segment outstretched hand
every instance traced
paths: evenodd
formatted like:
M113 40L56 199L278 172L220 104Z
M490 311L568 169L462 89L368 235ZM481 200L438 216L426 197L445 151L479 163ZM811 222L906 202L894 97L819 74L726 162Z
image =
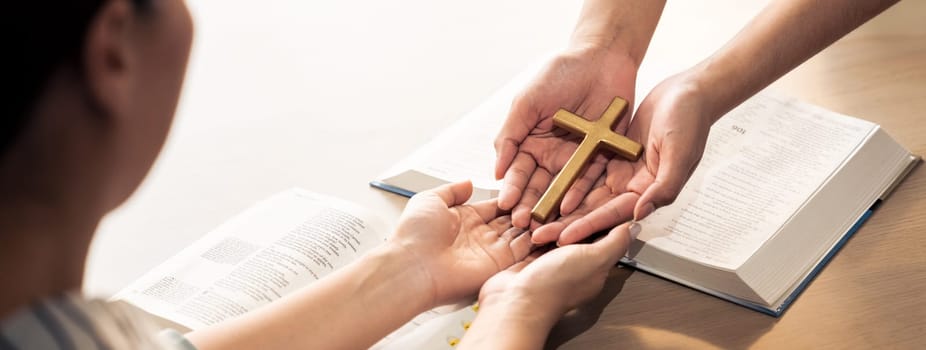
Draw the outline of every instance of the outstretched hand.
M556 248L542 254L537 253L490 278L480 290L480 304L491 309L498 300L504 305L515 299L517 303L526 303L530 312L552 316L558 319L563 314L595 296L601 291L609 271L626 252L633 237L639 233L639 226L628 223L615 228L606 235L594 243L578 244Z
M508 117L495 141L497 156L495 174L497 178L504 178L497 205L503 210L512 210L512 225L523 228L538 227L541 223L531 221L530 211L575 150L581 140L563 130L554 130L552 117L558 109L563 108L595 121L607 107L615 96L622 96L632 105L637 66L629 57L618 56L603 49L587 49L568 52L553 58L530 85L514 100ZM608 161L607 156L599 155L593 160L581 177L586 181L594 182L603 172ZM569 193L560 212L567 214L577 206L586 193ZM626 129L630 118L624 118L616 130L621 133Z
M494 274L525 258L531 251L530 235L522 229L512 227L510 217L500 210L494 200L470 204L464 204L472 194L472 185L469 181L446 185L414 195L401 216L394 235L388 242L401 248L414 257L416 262L412 268L419 268L431 282L433 305L439 305L455 301L468 295L474 295L485 281Z
M603 175L593 181L587 177L577 180L563 201L564 215L555 221L537 228L532 235L535 243L556 242L561 245L575 243L593 234L632 219L639 220L647 216L657 208L673 202L696 167L702 155L710 127L715 117L706 110L697 88L683 73L667 79L661 83L644 99L634 117L627 132L628 137L645 145L644 157L634 163L617 157L608 161ZM588 194L581 198L575 197L582 193Z

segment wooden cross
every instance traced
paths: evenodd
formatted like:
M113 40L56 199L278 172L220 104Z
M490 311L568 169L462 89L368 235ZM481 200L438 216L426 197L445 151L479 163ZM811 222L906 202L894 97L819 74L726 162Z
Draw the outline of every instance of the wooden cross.
M613 151L623 157L635 162L640 156L643 150L641 145L611 130L621 119L627 110L627 101L619 97L615 97L607 109L598 120L593 122L585 119L564 109L558 110L553 117L554 124L571 132L578 135L584 135L583 139L574 153L567 162L564 167L555 177L549 187L532 210L531 217L541 223L545 223L555 207L559 206L566 192L572 185L598 149L602 146L606 149Z

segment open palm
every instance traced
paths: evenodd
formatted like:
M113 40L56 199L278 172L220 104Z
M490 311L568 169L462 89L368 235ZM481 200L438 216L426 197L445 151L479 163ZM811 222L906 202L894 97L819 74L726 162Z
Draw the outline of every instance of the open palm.
M514 100L510 113L495 142L497 154L496 178L504 178L498 204L502 210L512 210L512 221L514 226L523 228L540 226L538 222L531 223L530 211L550 184L553 176L561 170L578 145L580 139L560 129L554 129L552 117L561 107L595 121L607 107L615 96L621 96L632 103L636 73L636 65L624 59L616 59L601 51L585 51L564 53L552 59L529 86ZM604 171L608 158L602 155L594 159L582 176L593 181ZM621 133L626 130L627 119L616 128ZM584 192L573 195L582 198Z
M616 157L606 163L604 174L593 180L587 177L577 180L563 201L562 208L565 215L555 221L537 228L533 235L533 241L540 243L556 241L560 244L570 244L580 241L593 234L632 219L642 219L658 207L672 203L697 165L701 157L713 118L701 108L701 100L695 89L690 87L683 76L674 76L662 82L646 97L633 119L627 132L628 137L645 145L645 156L633 162Z
M530 237L524 231L511 226L509 217L499 210L495 201L486 201L468 205L464 204L472 194L472 183L463 182L443 186L416 195L409 202L399 221L394 236L390 238L390 243L398 244L415 257L418 264L410 268L420 268L431 279L435 305L451 302L475 293L490 276L525 258L531 250Z
M609 271L625 253L630 243L632 235L629 224L614 228L610 233L594 243L571 245L552 249L544 253L536 252L526 259L495 275L486 282L480 291L480 303L490 302L492 298L514 298L532 303L538 307L537 312L550 312L559 315L575 307L598 294L603 286Z

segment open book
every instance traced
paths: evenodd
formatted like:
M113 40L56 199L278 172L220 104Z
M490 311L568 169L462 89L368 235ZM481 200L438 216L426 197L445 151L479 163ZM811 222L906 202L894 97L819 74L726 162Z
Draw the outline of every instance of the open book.
M495 160L494 139L503 123L514 96L539 67L536 63L524 71L472 111L446 129L432 137L429 142L370 182L371 186L408 197L425 190L447 183L471 180L473 184L473 192L470 202L480 201L497 197L501 181L494 178L494 164Z
M255 205L222 225L146 274L115 295L112 299L126 302L160 318L163 324L181 331L194 330L224 321L263 306L313 282L357 259L366 252L383 243L389 233L387 225L370 211L353 203L299 189L292 189L278 194ZM475 316L475 307L469 304L443 307L420 315L377 344L376 349L452 349Z
M660 209L641 222L643 230L623 262L639 269L774 316L780 315L822 267L919 161L919 157L910 153L876 124L830 111L766 91L748 100L714 124L701 162L674 204ZM370 184L405 196L465 176L471 177L485 195L497 193L498 183L493 181L494 152L492 142L507 113L511 100L527 79L523 73L446 132Z

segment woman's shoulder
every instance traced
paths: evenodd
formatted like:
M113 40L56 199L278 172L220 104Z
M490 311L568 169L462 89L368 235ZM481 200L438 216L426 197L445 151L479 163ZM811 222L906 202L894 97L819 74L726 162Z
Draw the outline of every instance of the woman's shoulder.
M47 299L24 308L4 319L0 320L0 349L12 348L45 349L196 349L177 331L159 329L147 314L127 304L110 302L99 299L88 299L76 294L68 294L58 297Z

